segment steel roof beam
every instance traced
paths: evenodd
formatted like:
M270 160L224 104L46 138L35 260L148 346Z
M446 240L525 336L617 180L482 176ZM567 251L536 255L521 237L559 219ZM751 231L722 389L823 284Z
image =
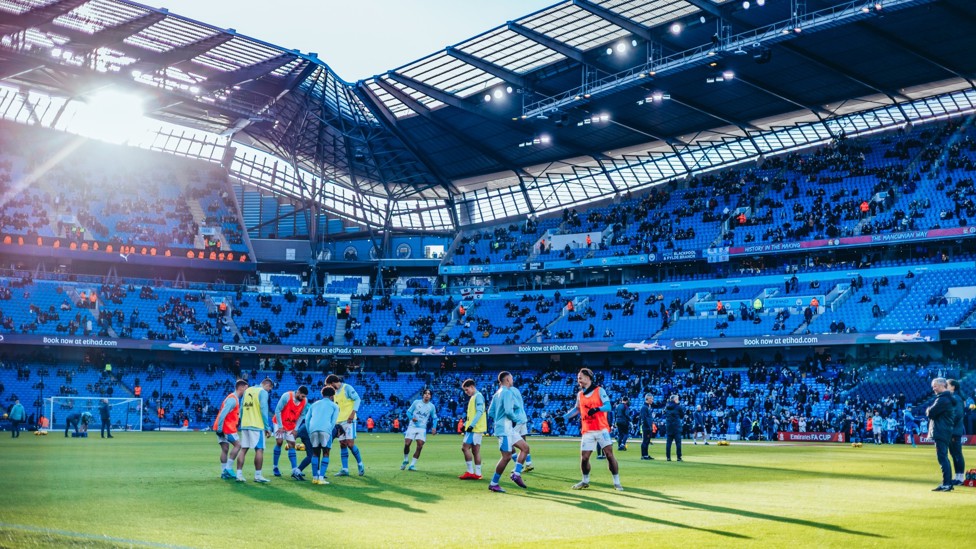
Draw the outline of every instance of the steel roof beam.
M534 30L514 22L510 22L506 25L509 30L544 46L549 49L558 53L583 65L591 65L585 59L582 51Z
M736 74L735 79L759 91L805 110L809 111L822 120L822 115L833 116L834 113L821 107L807 105L789 96L785 93L776 89L771 88L768 84L763 83L761 84L754 82L749 79Z
M863 21L856 24L861 28L885 41L889 42L909 54L937 68L968 82L972 87L974 83L971 77L967 76L956 70L949 67L945 64L926 53L921 51L915 46L907 42L901 38L866 22Z
M690 100L677 98L673 95L669 101L695 111L732 126L738 127L744 131L762 131L752 124L733 120L720 113L716 112L694 102Z
M45 6L33 9L18 15L9 15L5 16L5 21L0 22L0 34L5 35L11 34L48 23L70 12L88 2L90 0L62 0Z
M528 79L514 72L465 52L454 47L447 47L445 51L449 55L465 63L523 89L528 90L532 87Z
M402 143L405 148L418 158L437 180L441 187L448 192L449 196L458 193L452 182L442 173L436 163L423 151L412 144L412 140L401 131L395 116L382 106L382 102L369 87L362 83L358 83L354 89L358 96L363 102L395 137Z
M594 3L589 0L573 0L573 5L617 26L647 41L654 41L655 37L649 28L633 20Z
M525 173L520 169L516 167L508 160L502 157L466 134L455 129L439 120L431 114L430 109L398 88L386 82L381 78L375 80L378 85L419 115L442 131L449 134L467 147L475 151L482 156L490 159L504 168L517 173Z
M881 86L866 82L863 78L853 74L836 63L811 53L793 44L786 42L781 42L778 47L796 55L812 63L839 75L863 87L891 98L893 102L897 102L896 97L906 101L910 99L903 95L890 90L883 89Z
M294 61L298 57L294 54L285 53L276 57L248 66L220 74L208 79L202 83L205 88L212 92L222 88L240 84L266 76L278 69Z
M138 66L146 72L157 70L187 62L233 39L233 35L225 33L219 33L201 39L197 41L162 52L154 52L137 48L126 48L124 52L135 57L139 60L133 66Z
M88 37L84 37L72 40L67 47L75 50L77 45L86 47L89 51L116 44L123 41L127 38L144 30L165 19L166 14L158 12L150 12L142 16L96 32ZM61 27L52 26L52 32L61 34Z
M720 7L708 0L684 0L688 3L715 17L722 18L724 15Z

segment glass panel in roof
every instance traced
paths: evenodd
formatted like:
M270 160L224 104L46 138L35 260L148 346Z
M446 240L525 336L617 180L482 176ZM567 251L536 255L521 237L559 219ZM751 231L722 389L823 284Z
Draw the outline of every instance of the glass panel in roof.
M469 65L449 55L445 52L440 52L400 71L403 74L429 85L453 94L465 97L488 87L498 84L501 80L479 69Z
M474 39L459 46L458 49L479 57L489 62L518 73L526 73L536 68L563 60L564 56L514 32L506 28L499 28L486 35Z
M177 19L169 17L132 36L126 38L125 43L158 52L168 51L177 47L181 47L198 41L214 34L212 29L192 25Z
M443 103L432 98L406 85L402 84L387 77L383 76L384 81L401 90L417 101L431 109L433 109L444 105Z
M55 3L59 0L0 0L0 10L7 12L18 14L21 14L33 9L49 5Z
M550 10L535 17L520 22L525 26L578 49L586 50L628 35L628 32L595 15L589 13L571 4L567 4L556 9Z
M107 27L119 25L146 14L147 10L115 2L109 2L105 0L95 0L86 3L66 14L53 20L56 25L75 29L90 34L100 31Z
M608 0L599 3L604 7L631 19L648 27L656 26L692 13L699 12L698 8L682 0L654 0L650 1L644 0Z
M376 83L375 80L368 80L366 85L376 96L382 103L383 106L398 118L412 114L412 111L404 104Z

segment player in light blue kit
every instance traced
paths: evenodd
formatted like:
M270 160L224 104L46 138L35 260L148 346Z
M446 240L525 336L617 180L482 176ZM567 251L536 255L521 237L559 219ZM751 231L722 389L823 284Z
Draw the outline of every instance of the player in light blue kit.
M516 463L515 470L510 477L512 481L522 488L527 488L521 477L524 465L524 459L529 453L529 446L515 430L516 421L525 414L511 389L512 383L512 376L508 371L503 371L498 374L499 389L494 395L489 408L488 416L494 423L494 434L498 439L501 456L489 486L489 491L502 493L506 491L500 487L499 481L512 457L512 449L519 448L521 462Z
M515 421L514 431L524 440L528 435L528 419L523 399L521 393L514 385L513 379L513 385L508 389L512 391L515 401L515 406L518 413L518 417ZM531 455L527 453L522 460L520 451L516 456L516 461L520 463L525 463L522 472L529 472L533 470Z
M329 386L324 386L321 392L323 398L310 405L305 420L313 450L312 464L313 484L321 485L330 484L325 479L329 463L329 457L333 431L335 430L339 413L339 407L333 400L335 396L335 390Z
M407 469L411 471L416 471L416 463L420 456L426 439L428 421L433 421L431 432L432 436L437 434L437 417L435 404L431 403L432 393L430 389L423 389L422 400L415 400L407 411L407 415L410 419L405 435L404 448L404 457L400 470ZM416 440L417 444L416 450L408 465L408 460L411 443Z

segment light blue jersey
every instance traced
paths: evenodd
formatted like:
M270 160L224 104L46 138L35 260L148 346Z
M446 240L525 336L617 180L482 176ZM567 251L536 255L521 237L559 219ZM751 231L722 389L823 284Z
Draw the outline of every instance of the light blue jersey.
M518 416L515 409L515 399L512 392L508 389L503 387L498 390L493 397L488 412L488 418L494 422L494 433L496 437L503 436L512 429Z
M519 390L514 386L509 388L512 394L514 401L514 408L516 417L513 421L517 425L527 424L528 420L522 396Z
M339 407L331 400L327 398L322 398L311 405L305 407L309 410L304 419L309 433L316 432L325 432L331 434L335 427L339 413Z
M437 418L436 409L435 405L431 402L424 403L422 399L418 399L413 402L407 411L407 415L410 419L409 427L413 428L426 430L429 421L432 420L436 426Z

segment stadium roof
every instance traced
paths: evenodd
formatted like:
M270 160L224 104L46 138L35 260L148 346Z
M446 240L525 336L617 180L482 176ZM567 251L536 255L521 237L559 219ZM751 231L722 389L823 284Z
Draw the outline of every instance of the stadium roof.
M314 197L336 212L369 225L430 230L560 208L666 178L668 174L609 176L630 155L672 154L677 164L683 151L730 139L748 143L752 157L768 152L755 138L799 119L824 123L850 111L891 105L896 109L938 84L944 91L973 87L976 58L969 53L976 30L976 9L969 0L774 0L743 2L704 0L565 0L383 74L354 83L344 82L313 54L305 54L125 0L0 0L0 81L29 91L80 99L110 84L138 91L149 98L146 110L156 119L231 137L236 144L283 158L297 183L282 185L283 177L263 176L265 186L298 197ZM496 209L492 191L509 188L509 203ZM599 171L609 184L593 186L591 175ZM301 177L302 172L321 179L311 185Z

